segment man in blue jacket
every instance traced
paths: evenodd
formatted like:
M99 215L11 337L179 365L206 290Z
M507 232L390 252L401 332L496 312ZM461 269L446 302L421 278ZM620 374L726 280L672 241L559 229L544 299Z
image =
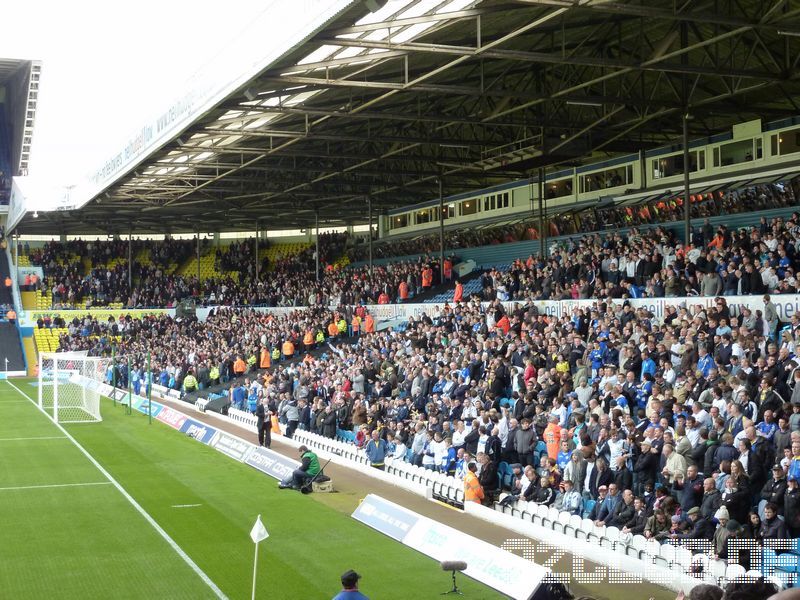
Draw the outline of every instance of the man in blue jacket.
M385 470L385 459L388 450L386 441L380 437L377 429L372 431L371 438L365 447L366 454L370 461L371 466L380 470Z

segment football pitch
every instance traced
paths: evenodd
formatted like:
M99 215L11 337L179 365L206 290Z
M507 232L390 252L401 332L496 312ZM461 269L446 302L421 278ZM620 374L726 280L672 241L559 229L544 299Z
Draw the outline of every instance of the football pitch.
M340 590L339 575L351 568L362 574L361 591L373 599L433 598L448 588L449 578L434 561L383 536L310 496L277 489L277 481L173 430L138 413L127 415L124 408L102 400L103 423L65 425L63 431L33 404L37 389L28 379L0 384L0 598L33 598L251 598L254 546L248 535L259 513L271 537L260 544L256 598L331 598ZM500 594L466 577L459 577L459 586L469 598L500 598Z

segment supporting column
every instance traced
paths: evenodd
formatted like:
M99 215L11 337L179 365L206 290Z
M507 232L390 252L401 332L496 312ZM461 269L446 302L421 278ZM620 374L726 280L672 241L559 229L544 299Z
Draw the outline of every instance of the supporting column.
M443 183L442 170L440 167L438 181L439 193L439 248L440 284L444 283L445 279L444 266L444 218L443 211L444 207L443 198Z
M128 251L128 275L129 295L132 290L132 225L129 230Z
M319 281L320 277L319 266L320 253L319 236L319 215L318 211L315 211L316 231L316 242L315 265L316 281Z
M197 236L196 258L197 260L197 275L198 283L200 280L200 276L201 272L200 265L200 256L201 252L200 247L200 234L198 229Z
M259 222L256 218L255 239L255 253L254 257L255 265L255 276L257 282L259 278Z
M540 253L543 261L547 259L546 252L546 246L547 234L544 213L545 178L545 172L543 168L540 168L538 174L539 227Z
M373 273L373 250L372 227L373 216L372 213L372 200L371 196L367 196L368 206L368 224L369 228L368 233L368 255L369 271L371 277Z
M691 210L689 198L690 196L690 176L689 153L688 124L689 114L688 116L688 106L684 111L682 123L683 127L682 133L684 172L684 225L685 243L688 244L691 242Z

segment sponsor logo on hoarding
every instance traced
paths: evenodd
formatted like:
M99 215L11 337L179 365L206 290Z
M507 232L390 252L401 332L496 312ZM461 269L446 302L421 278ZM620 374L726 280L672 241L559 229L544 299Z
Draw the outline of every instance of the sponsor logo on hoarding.
M220 432L213 441L211 445L219 451L241 462L244 461L248 452L253 446L250 444L222 432Z
M158 415L158 420L167 424L176 429L181 429L187 417L181 413L165 406Z
M255 447L246 458L244 462L264 473L273 477L278 480L283 480L290 476L293 470L299 466L299 463L280 454L264 448Z
M353 512L352 517L359 521L396 540L402 542L414 526L419 520L419 516L404 509L377 496L369 495Z
M216 432L217 430L204 424L192 419L186 419L181 428L180 431L192 437L205 444L208 444Z

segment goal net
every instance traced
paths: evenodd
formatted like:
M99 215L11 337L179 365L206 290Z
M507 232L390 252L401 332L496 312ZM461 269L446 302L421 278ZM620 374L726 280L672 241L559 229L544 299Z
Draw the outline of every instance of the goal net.
M38 387L38 404L55 421L61 423L72 423L101 421L100 404L105 377L111 359L91 357L81 353L40 353Z

